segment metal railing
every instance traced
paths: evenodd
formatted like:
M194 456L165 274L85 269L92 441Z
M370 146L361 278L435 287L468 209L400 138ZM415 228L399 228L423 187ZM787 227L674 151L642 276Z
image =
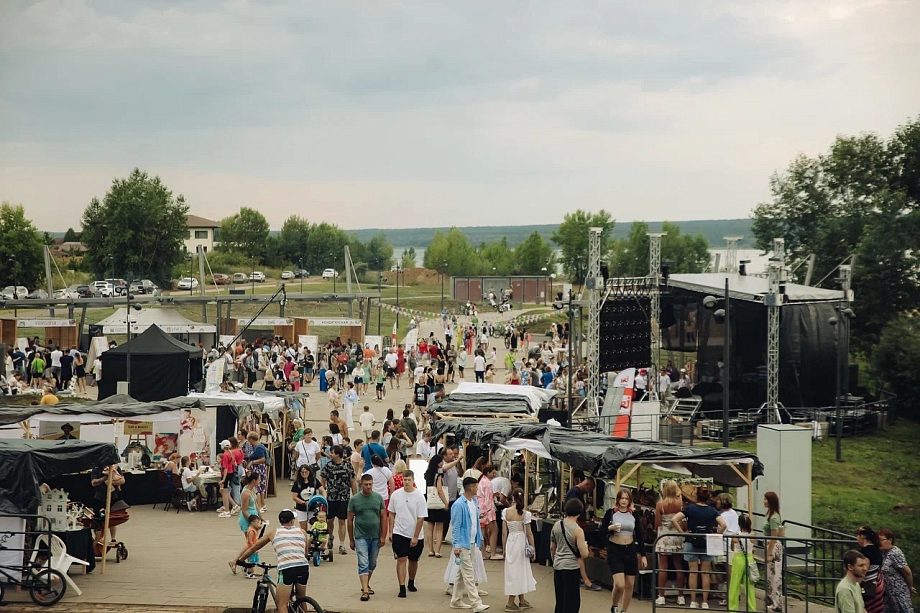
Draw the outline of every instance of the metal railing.
M842 558L847 550L859 548L855 536L828 529L786 520L782 525L803 528L811 532L812 539L795 539L805 544L802 553L794 552L786 554L790 563L786 574L791 580L787 581L788 591L806 601L806 612L810 601L816 601L828 606L834 606L836 585L846 573Z

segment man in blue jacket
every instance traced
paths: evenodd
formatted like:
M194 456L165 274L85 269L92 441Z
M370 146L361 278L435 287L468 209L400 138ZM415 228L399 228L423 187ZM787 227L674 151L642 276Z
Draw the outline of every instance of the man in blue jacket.
M456 609L472 609L473 613L480 613L487 610L490 606L483 604L475 584L472 557L472 547L482 548L482 537L479 520L479 509L477 497L478 481L472 477L466 477L463 481L463 494L451 507L452 541L455 555L460 562L451 600L450 607ZM463 601L465 595L469 603Z

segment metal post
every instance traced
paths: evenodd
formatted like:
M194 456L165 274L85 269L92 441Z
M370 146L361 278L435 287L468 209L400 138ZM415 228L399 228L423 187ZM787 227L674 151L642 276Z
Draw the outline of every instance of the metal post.
M567 397L566 405L570 415L570 420L569 425L571 425L573 378L574 374L573 363L573 338L574 326L573 293L570 289L568 304L568 334L567 338L568 346L568 368Z
M400 272L401 268L399 264L397 264L396 269L396 315L395 324L398 331L399 321L399 280Z
M131 339L130 319L131 305L130 280L128 284L129 291L126 292L126 335L127 339L126 348L126 386L128 396L131 396L131 347L130 343Z
M381 297L382 287L382 271L378 271L378 318L377 335L381 337L382 303Z
M334 253L332 254L333 264L333 282L334 284L333 293L336 293L337 273L335 266L336 268L336 263L337 259Z
M650 344L651 362L648 373L647 390L650 399L658 399L658 392L657 376L660 359L661 334L660 329L660 291L661 269L661 239L668 234L664 232L650 232L646 234L649 238L649 277L652 283L650 324L651 328Z
M724 294L724 308L725 312L724 325L725 332L724 336L723 359L723 440L723 447L730 447L729 426L729 392L730 370L730 357L731 335L730 314L731 312L729 290L729 279L726 275Z
M835 407L836 425L835 429L836 445L836 462L842 462L842 436L843 432L842 419L842 404L841 400L842 390L842 377L841 356L842 340L841 328L844 324L843 321L844 317L840 303L835 307L837 312L837 324L835 328L836 368L835 395Z
M587 378L586 386L587 398L587 412L592 417L600 414L600 408L597 403L600 390L599 337L600 327L600 311L607 289L603 281L600 268L601 256L602 228L592 226L589 230L589 252L587 277L593 280L595 289L587 289L588 309L589 316L586 334ZM572 335L570 330L570 344Z
M250 277L251 283L251 292L253 296L255 292L255 288L254 283L255 283L254 276L254 257L251 257L251 273Z
M300 277L301 280L300 285L300 293L303 294L303 280L304 276L303 271L303 258L301 257L299 261L299 266L298 273Z

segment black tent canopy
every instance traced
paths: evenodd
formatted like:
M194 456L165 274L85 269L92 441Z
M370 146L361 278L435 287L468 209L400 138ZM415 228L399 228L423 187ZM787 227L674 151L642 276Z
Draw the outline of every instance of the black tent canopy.
M150 402L141 402L125 395L115 395L100 401L81 403L60 403L56 405L22 406L12 406L0 407L0 426L23 422L38 414L48 414L65 416L96 415L117 419L128 419L158 414L183 409L202 409L213 404L201 399L182 397ZM254 398L253 405L260 404Z
M515 396L503 394L469 393L460 393L454 391L440 402L432 404L428 409L428 413L449 414L473 414L479 416L490 414L514 415L529 416L533 414L527 398L522 396Z
M435 438L450 432L463 441L481 446L496 445L515 439L538 440L553 458L599 478L614 479L619 483L626 479L632 472L621 478L620 469L625 464L653 464L664 469L679 470L684 469L701 476L710 477L724 485L737 487L748 485L753 478L763 474L763 465L754 454L735 449L688 446L670 443L642 441L614 437L592 432L581 431L540 423L487 420L476 421L440 420L432 423L432 433ZM742 473L737 465L747 465Z
M103 365L102 376L99 386L99 398L104 399L117 393L117 382L127 380L127 357L130 350L131 357L131 396L140 401L157 401L186 396L190 388L202 380L202 363L203 351L199 348L184 343L163 332L157 325L152 325L140 335L119 346L104 352L100 357Z
M40 484L59 475L85 471L100 465L117 464L120 459L114 444L73 440L57 441L0 439L0 513L25 514L35 513L41 502Z

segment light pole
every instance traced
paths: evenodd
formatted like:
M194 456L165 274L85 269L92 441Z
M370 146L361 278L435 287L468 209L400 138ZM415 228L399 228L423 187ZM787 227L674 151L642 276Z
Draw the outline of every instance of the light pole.
M848 332L849 326L849 320L855 316L854 311L840 302L835 307L837 315L829 318L828 323L835 327L836 369L835 398L835 427L836 449L836 462L842 462L842 436L843 432L842 421L842 414L843 376L845 348L848 344L849 336ZM846 334L846 343L844 343L844 334Z
M377 335L380 336L381 334L382 304L382 271L378 269L378 318ZM379 260L377 266L379 267Z
M543 266L541 270L544 278L544 285L543 289L544 293L544 304L547 304L548 294L547 296L548 291L547 282L547 268Z
M399 263L396 266L396 320L395 320L397 331L399 324L399 293L400 273L402 269Z
M255 281L254 272L255 272L254 267L254 260L255 260L254 256L251 256L251 273L250 277L251 285L251 292L253 296L255 292L255 284L254 286Z
M303 280L304 276L303 261L303 257L301 257L299 261L299 266L298 273L300 277L301 281L300 286L300 293L303 294Z
M713 317L716 323L724 323L723 356L723 370L722 374L723 394L722 428L723 432L723 447L730 447L729 424L729 401L731 345L730 306L729 289L729 280L726 276L723 296L721 307L713 312ZM719 300L712 296L706 296L703 301L704 307L711 310L719 306Z
M189 288L190 296L194 295L193 294L192 287L193 284L192 269L193 256L191 252L187 252L187 257L189 264Z
M126 381L127 395L131 396L131 363L132 351L130 343L131 339L131 325L130 318L132 308L137 311L141 310L141 305L136 303L132 304L132 300L134 300L134 296L132 296L130 291L125 292L126 302L126 335L127 339L126 346ZM131 281L129 277L128 284L130 290Z
M550 291L551 299L555 300L555 297L553 292L554 288L553 286L555 275L555 273L551 273L549 277L549 287Z
M336 280L337 276L336 265L336 257L334 253L330 253L329 255L332 259L333 267L332 266L333 274L333 285L334 283L333 292L335 295L336 291Z
M446 261L442 261L441 282L441 293L440 310L442 314L444 311L444 270L446 269L447 263Z

